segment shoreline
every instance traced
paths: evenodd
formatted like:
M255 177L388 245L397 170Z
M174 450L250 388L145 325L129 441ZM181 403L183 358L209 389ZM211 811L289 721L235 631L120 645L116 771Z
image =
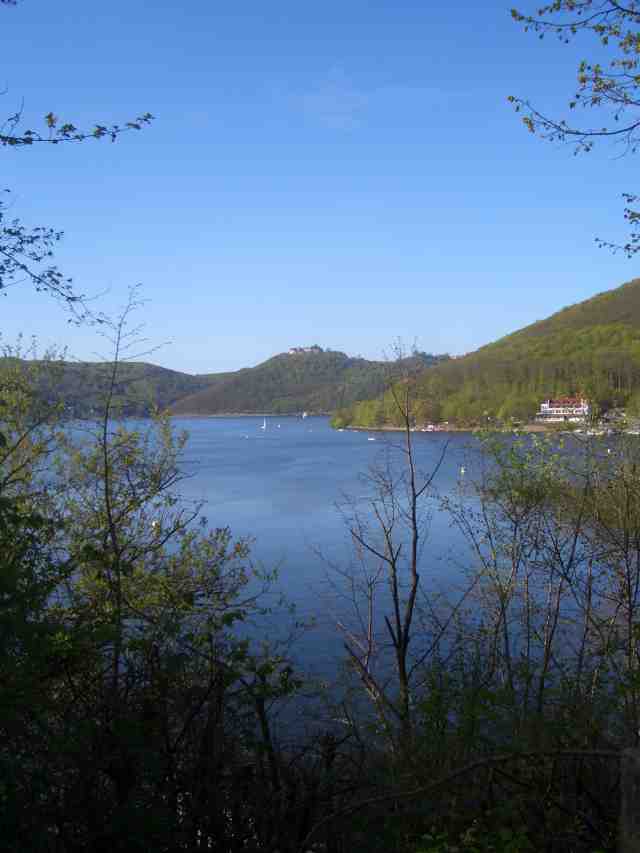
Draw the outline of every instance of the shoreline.
M195 414L169 413L169 417L173 419L214 419L237 418L271 418L304 420L300 414L290 413L284 414L269 412L228 412L230 413ZM566 429L566 425L554 424L529 423L516 428L501 428L490 431L508 434L537 433L553 434L572 432ZM411 429L411 434L426 434L430 435L456 433L474 433L486 428L479 426L458 426L451 424L445 428L433 430ZM333 427L334 432L342 429L346 431L377 433L401 433L405 431L405 427L387 425L372 427L349 425L342 428ZM307 418L321 417L330 418L333 413L327 412L307 413Z
M406 432L406 427L390 426L380 426L374 427L352 426L350 425L343 428L346 431L375 432ZM432 430L424 431L424 434L430 434L434 435L442 433L444 434L452 432L474 432L476 428L470 427L459 427L450 425L446 429ZM411 429L410 432L423 434L423 429Z
M174 418L207 419L216 418L270 417L303 419L301 415L296 413L286 413L286 414L270 412L239 412L217 413L206 414L200 413L177 413L169 412L169 417ZM316 417L331 417L333 413L325 412L315 413L307 413L307 418Z
M547 426L543 424L532 423L516 428L503 428L491 430L492 432L507 433L564 433L568 430L559 428L563 425L551 425ZM484 427L478 426L462 426L448 425L446 429L428 430L412 428L410 433L429 434L449 433L458 432L473 433L484 429ZM405 432L405 427L387 426L367 427L350 425L343 428L346 430L365 432Z

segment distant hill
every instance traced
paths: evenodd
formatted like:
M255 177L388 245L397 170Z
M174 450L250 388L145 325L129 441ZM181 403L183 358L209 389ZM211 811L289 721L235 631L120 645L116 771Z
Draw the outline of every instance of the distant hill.
M114 393L114 401L126 415L146 415L155 407L165 410L176 400L217 382L216 375L191 375L146 363L130 363L124 362L119 365ZM42 398L50 402L62 402L72 416L85 417L99 411L111 380L112 365L108 363L97 363L28 361L22 364L34 371ZM16 358L0 358L0 387L2 383L2 373L16 364Z
M603 408L615 405L626 405L631 411L640 413L640 278L561 310L546 319L530 325L459 359L452 359L420 375L416 390L415 418L417 422L446 420L464 424L484 423L487 417L529 419L537 410L540 400L546 397L567 394L583 394ZM338 416L339 423L369 425L390 420L393 414L388 400L377 399L341 410Z
M243 369L232 373L214 375L214 381L198 392L186 396L172 404L171 413L197 415L227 413L271 413L286 414L306 410L310 412L330 412L341 406L347 406L356 401L382 393L387 383L389 365L385 362L350 357L342 352L311 347L277 355L255 367ZM444 361L448 356L436 356L417 353L408 360L425 368Z
M314 346L278 355L257 366L227 373L191 375L146 363L123 363L119 365L114 400L126 416L146 415L155 407L175 414L202 415L229 413L264 413L331 412L341 406L382 393L387 385L388 363L350 357L342 353ZM110 381L112 365L108 363L30 362L38 372L41 396L50 401L63 402L72 416L85 417L99 411ZM440 363L449 357L416 353L406 362L421 368ZM16 359L0 358L0 387L3 372L16 363Z

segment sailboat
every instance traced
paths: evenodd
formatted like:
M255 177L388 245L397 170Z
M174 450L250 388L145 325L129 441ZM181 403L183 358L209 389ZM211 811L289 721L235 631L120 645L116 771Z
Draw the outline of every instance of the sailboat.
M263 430L266 430L266 418L267 417L263 418L263 424L260 428Z

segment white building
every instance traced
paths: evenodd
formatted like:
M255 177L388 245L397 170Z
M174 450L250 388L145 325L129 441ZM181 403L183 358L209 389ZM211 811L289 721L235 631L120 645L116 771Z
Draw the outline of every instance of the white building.
M572 397L560 397L562 398L550 399L541 402L539 411L536 415L536 420L547 422L582 422L589 416L590 408L588 401L584 398Z

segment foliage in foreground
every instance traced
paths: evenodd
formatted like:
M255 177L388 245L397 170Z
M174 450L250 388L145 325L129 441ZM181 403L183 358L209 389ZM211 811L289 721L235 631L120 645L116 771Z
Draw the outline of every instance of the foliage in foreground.
M234 541L228 529L198 525L198 511L176 499L180 444L167 422L157 418L150 434L113 419L110 398L102 421L72 428L29 391L39 384L18 361L2 386L0 478L0 684L0 843L6 849L66 851L110 850L401 851L416 853L614 850L620 801L620 750L636 745L640 728L640 452L633 443L559 446L548 440L487 438L476 484L462 487L443 506L466 539L468 582L457 601L447 601L429 585L431 560L425 523L437 497L431 472L418 472L409 432L369 480L369 512L358 505L348 519L358 561L339 577L359 611L340 620L350 658L342 682L316 695L282 649L254 643L265 606L246 542ZM299 713L311 700L313 716L305 727ZM408 423L410 384L399 404Z
M277 799L287 786L275 764L268 710L297 687L291 668L275 651L254 652L238 626L265 613L258 597L262 583L250 567L247 542L233 540L227 528L212 529L195 524L197 511L180 506L171 490L178 478L176 462L181 443L162 419L148 435L104 419L89 432L56 431L54 412L38 412L29 401L26 369L18 363L15 383L3 382L0 455L1 639L0 839L4 849L55 850L196 849L212 837L219 849L239 849L248 838L272 837L282 805ZM264 826L247 814L260 801ZM37 467L46 461L48 477L36 477Z

